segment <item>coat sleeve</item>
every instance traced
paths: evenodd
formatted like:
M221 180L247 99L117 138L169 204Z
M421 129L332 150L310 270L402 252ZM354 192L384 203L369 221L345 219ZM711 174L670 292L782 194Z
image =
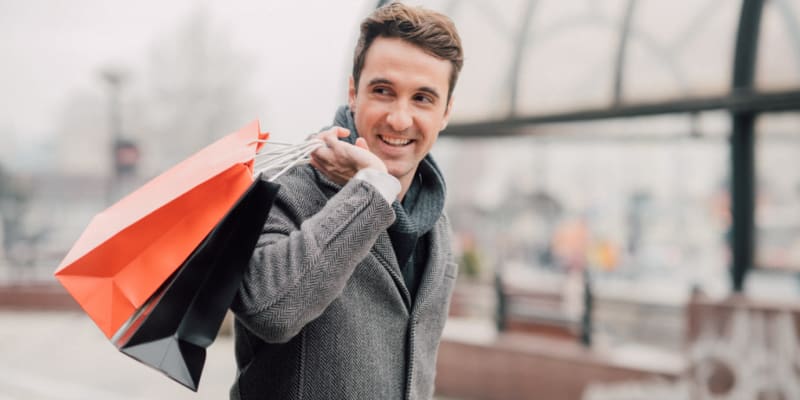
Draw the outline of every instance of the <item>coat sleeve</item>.
M303 204L310 196L299 191L290 191L276 200L250 262L239 291L231 307L239 321L248 329L267 342L286 342L296 335L306 324L321 315L327 306L340 295L358 263L364 259L380 234L394 221L395 215L391 207L374 187L362 180L351 180L315 214L305 218L301 216L303 208L314 208Z

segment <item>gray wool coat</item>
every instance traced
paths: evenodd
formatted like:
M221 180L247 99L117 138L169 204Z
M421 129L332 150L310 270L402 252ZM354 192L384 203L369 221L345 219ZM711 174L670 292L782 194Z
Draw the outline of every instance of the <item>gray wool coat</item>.
M436 356L457 271L451 252L449 225L445 216L441 216L430 231L430 254L415 301L410 300L387 230L396 218L392 208L371 184L352 179L343 187L336 185L309 166L295 168L278 180L281 187L241 287L232 307L236 317L235 327L238 374L231 391L231 399L429 399L433 396Z

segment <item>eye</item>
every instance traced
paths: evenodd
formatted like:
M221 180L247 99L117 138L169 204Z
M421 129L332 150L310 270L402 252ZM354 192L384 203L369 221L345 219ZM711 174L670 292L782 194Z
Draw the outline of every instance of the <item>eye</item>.
M391 91L388 87L382 86L376 86L372 88L372 93L385 96L391 95Z
M424 94L417 94L413 97L414 101L425 104L433 104L435 99L431 96Z

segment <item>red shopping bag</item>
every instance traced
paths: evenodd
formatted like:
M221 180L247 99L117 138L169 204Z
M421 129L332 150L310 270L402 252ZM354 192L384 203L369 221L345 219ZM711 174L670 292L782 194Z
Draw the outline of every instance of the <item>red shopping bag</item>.
M259 123L255 121L242 129L225 136L152 180L137 190L94 217L55 272L55 276L109 339L118 330L182 264L233 206L253 182L253 159L269 134L260 132Z
M119 351L156 370L193 391L197 391L206 359L206 350L215 340L225 316L237 292L280 186L262 179L256 179L250 187L234 206L176 271L111 339Z

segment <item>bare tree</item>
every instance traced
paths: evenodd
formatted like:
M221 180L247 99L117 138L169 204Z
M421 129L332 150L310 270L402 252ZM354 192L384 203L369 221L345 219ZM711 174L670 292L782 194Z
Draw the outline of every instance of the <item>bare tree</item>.
M146 178L161 172L219 137L247 123L257 115L260 107L250 89L249 82L256 65L252 57L236 50L236 45L228 31L219 25L215 25L206 9L199 7L175 28L157 37L140 68L130 65L115 65L114 68L124 71L125 79L119 90L119 127L111 127L108 118L110 104L102 74L108 66L97 66L97 87L75 89L64 106L55 141L57 168L60 173L84 176L112 176L111 143L113 133L138 145L142 155L139 171L140 178Z
M254 66L252 58L235 50L235 44L225 30L213 24L207 10L199 7L173 32L160 38L154 45L143 82L132 83L139 92L136 101L128 107L128 125L135 140L141 139L143 151L151 173L162 170L251 119L258 109L248 85Z
M102 79L109 65L98 65L94 77L95 85L75 88L69 96L53 129L55 134L53 155L54 168L51 174L60 185L44 194L38 205L56 209L70 218L53 218L51 228L61 238L77 238L83 226L82 218L89 218L106 204L103 194L110 183L120 188L114 200L136 188L145 180L163 171L218 137L245 124L256 115L258 107L249 93L248 81L255 66L248 56L237 51L230 35L221 27L213 24L208 12L198 8L180 25L156 38L150 54L126 64L117 63L113 67L125 74L115 98L109 95L107 79ZM112 141L116 135L138 147L141 157L134 177L123 186L114 170ZM4 207L2 211L6 233L4 241L14 240L21 225L13 218L20 218L22 214L11 209L22 206L21 202L6 196L11 190L5 181L1 181ZM118 115L118 126L112 126L111 114ZM59 242L53 246L64 246Z

